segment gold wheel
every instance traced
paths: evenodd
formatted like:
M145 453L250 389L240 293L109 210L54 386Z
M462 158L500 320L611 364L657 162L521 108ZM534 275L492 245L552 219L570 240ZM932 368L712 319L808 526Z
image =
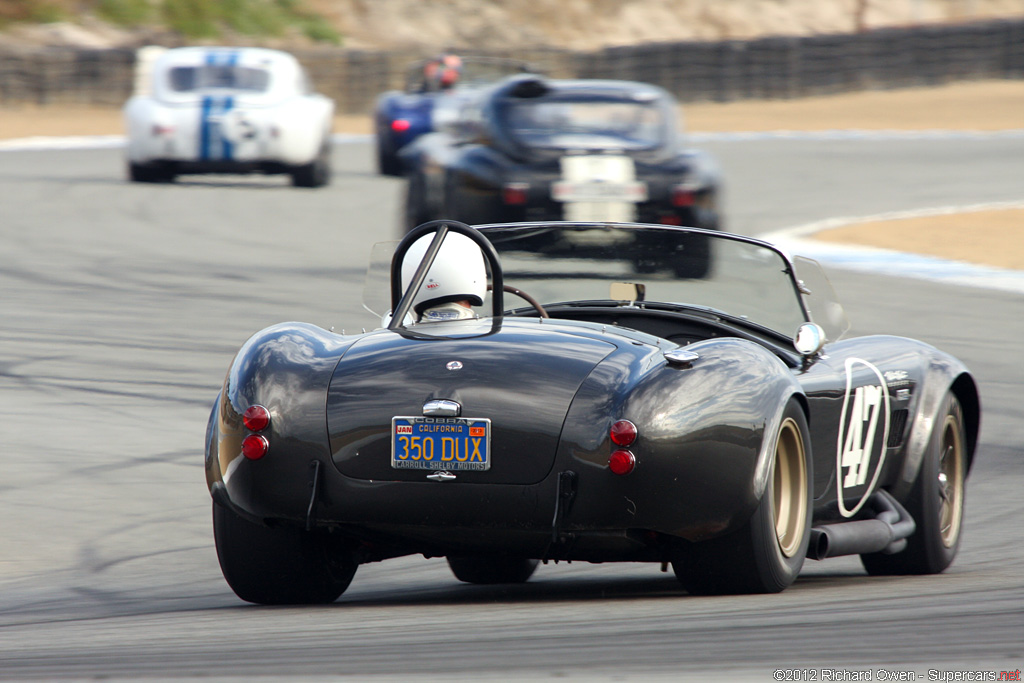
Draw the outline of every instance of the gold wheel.
M807 497L807 468L802 436L799 427L792 418L787 418L782 424L775 451L772 488L772 507L776 536L779 548L783 555L788 558L793 557L798 551L805 532L808 502Z
M958 427L957 421L953 415L947 415L943 428L937 483L940 503L939 516L941 540L946 549L956 546L961 526L964 486L964 448L961 431Z
M962 538L966 480L970 463L970 443L963 410L956 395L950 392L940 407L939 417L935 420L917 477L903 504L918 526L904 550L893 554L875 553L861 555L862 563L869 573L875 575L920 574L934 574L944 571L953 561L958 551Z

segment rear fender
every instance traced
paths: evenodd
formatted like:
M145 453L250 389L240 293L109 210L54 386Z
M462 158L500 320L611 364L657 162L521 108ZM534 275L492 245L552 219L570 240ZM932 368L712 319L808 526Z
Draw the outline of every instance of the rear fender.
M248 516L303 518L309 501L310 463L316 459L326 465L330 460L326 421L327 388L337 362L353 340L304 323L285 323L262 330L247 341L233 361L211 413L206 442L206 469L208 486L214 496ZM262 404L271 414L270 426L261 433L270 443L269 451L258 461L249 461L241 453L241 442L249 433L241 418L248 406Z
M333 101L325 97L316 96L309 98L297 98L281 104L271 114L268 129L272 124L278 131L279 138L272 140L272 157L288 164L299 165L313 162L325 144L329 144L331 131L333 125L334 107Z
M753 514L767 485L775 439L787 401L802 390L789 370L776 356L757 344L738 339L715 339L686 346L699 357L690 365L669 364L659 352L626 368L621 355L602 363L577 394L564 428L563 446L570 448L581 478L576 506L611 527L625 518L638 528L647 528L696 541L725 533L740 526ZM630 448L637 461L635 472L618 478L607 469L608 458L615 447L607 434L612 422L624 418L636 424L639 436ZM609 403L606 386L618 381L628 388ZM637 508L640 501L647 503L647 509Z
M905 500L917 477L934 428L942 416L938 414L942 407L945 396L950 392L957 396L963 410L967 439L968 473L973 462L980 428L980 398L976 383L969 371L959 360L943 352L935 351L924 371L921 393L914 414L900 477L891 492L899 500Z

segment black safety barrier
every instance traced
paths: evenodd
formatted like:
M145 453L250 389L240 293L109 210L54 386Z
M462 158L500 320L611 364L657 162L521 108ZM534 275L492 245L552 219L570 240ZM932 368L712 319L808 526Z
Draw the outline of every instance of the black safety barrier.
M863 90L931 86L965 80L1024 78L1024 23L1023 19L871 30L862 33L766 38L743 41L649 43L584 52L550 48L492 51L472 50L473 54L513 58L534 64L552 77L610 78L645 81L664 87L683 102L785 99ZM136 52L131 49L100 50L49 48L28 50L0 49L0 105L23 103L47 104L78 103L101 105L122 104L132 92ZM338 113L365 114L371 111L380 92L403 87L407 64L425 56L422 52L352 50L340 48L312 48L292 51L306 67L317 90L335 99Z

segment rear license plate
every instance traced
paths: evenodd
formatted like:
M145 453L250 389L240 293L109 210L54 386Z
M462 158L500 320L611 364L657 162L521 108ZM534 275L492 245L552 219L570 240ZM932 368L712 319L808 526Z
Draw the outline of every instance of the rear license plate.
M438 417L398 417L392 418L392 467L398 469L450 470L460 471L484 471L490 469L490 419Z
M606 202L643 202L647 200L647 185L642 182L599 182L595 181L585 182L556 181L552 185L552 198L558 202L576 202L583 201Z

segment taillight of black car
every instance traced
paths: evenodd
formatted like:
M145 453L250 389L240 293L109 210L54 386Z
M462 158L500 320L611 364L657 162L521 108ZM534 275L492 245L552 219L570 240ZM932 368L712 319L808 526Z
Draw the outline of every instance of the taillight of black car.
M618 420L610 428L609 435L612 442L621 448L612 453L608 462L609 468L613 473L622 476L630 473L635 469L636 459L632 452L626 448L634 443L638 435L638 431L635 425L627 420Z
M246 409L243 415L243 425L252 432L243 439L241 448L244 456L251 460L257 460L263 457L269 448L269 442L265 436L259 433L265 430L270 424L270 412L262 405L255 404Z
M503 186L502 196L503 202L507 205L524 205L528 202L530 185L528 183L522 182L508 182Z

